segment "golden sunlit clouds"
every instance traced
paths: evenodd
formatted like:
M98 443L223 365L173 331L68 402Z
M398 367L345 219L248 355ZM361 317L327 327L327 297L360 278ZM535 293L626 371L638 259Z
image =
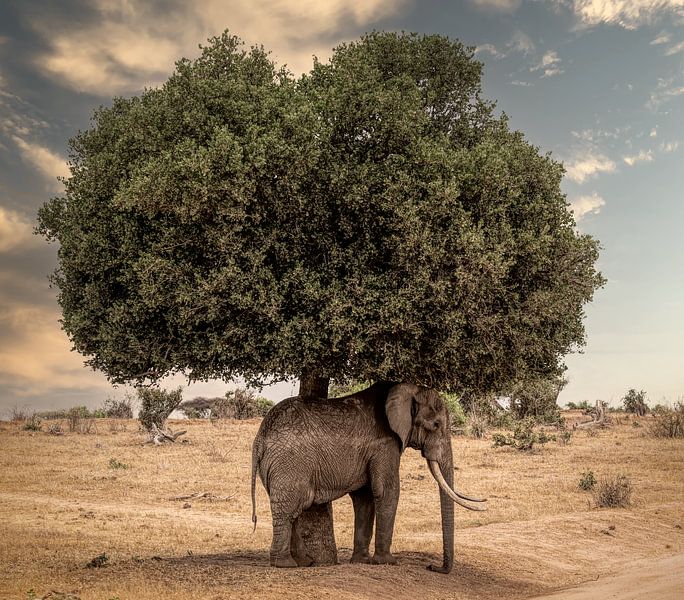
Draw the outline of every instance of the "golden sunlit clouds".
M39 144L30 142L18 136L13 136L12 139L19 149L23 159L29 163L41 173L49 184L51 191L62 191L62 185L57 179L57 177L68 177L70 173L66 160L58 154Z
M47 53L38 57L35 65L44 73L76 90L102 96L135 92L146 86L159 85L171 73L175 61L184 56L193 58L198 52L198 44L228 28L248 44L263 44L267 50L271 50L278 65L286 63L291 71L298 74L312 68L312 53L326 60L332 47L343 38L345 25L369 27L378 19L398 13L409 0L367 0L351 3L344 0L266 0L259 3L243 0L228 3L223 0L209 0L199 3L170 3L157 12L142 0L113 1L100 0L97 4L98 20L69 28L63 28L55 35L52 24L38 20L32 24L46 39L51 47Z
M83 366L83 357L69 350L71 345L66 335L60 328L58 321L60 317L58 306L48 307L12 299L0 291L0 386L17 388L22 396L29 396L58 388L86 389L96 387L109 388L103 375L86 370ZM47 282L38 284L35 280L26 282L10 281L11 274L1 274L0 279L0 288L5 290L11 287L24 286L25 292L37 295L54 294L48 289Z
M28 244L36 244L38 242L32 232L34 226L18 213L10 209L0 206L0 253L13 251Z

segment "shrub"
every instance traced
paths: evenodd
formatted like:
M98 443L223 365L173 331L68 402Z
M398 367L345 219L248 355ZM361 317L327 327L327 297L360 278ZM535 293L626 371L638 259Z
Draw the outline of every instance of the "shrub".
M28 410L24 407L13 406L11 413L11 421L16 423L25 421L30 417Z
M643 416L647 413L649 409L646 403L646 393L642 390L637 393L635 389L630 389L622 400L624 408L626 412L633 413L639 416Z
M585 491L589 491L593 489L596 483L596 479L593 471L586 471L581 474L579 482L579 488Z
M605 478L598 481L593 490L593 496L597 507L612 508L618 508L630 506L631 501L631 497L633 490L632 484L627 476L619 474L620 475L610 475Z
M86 406L78 406L70 408L67 412L67 418L70 432L78 432L82 433L84 427L81 420L87 419L92 416ZM90 426L86 426L89 433L90 429Z
M133 418L132 398L127 393L123 398L119 399L112 398L108 398L105 400L103 410L106 417L111 418L129 419Z
M672 409L659 410L656 414L654 410L654 419L649 428L649 432L652 436L660 438L684 438L684 403L678 401Z
M457 429L461 429L466 423L466 416L462 406L459 400L459 396L455 394L449 394L445 393L441 395L450 417L451 425L452 430Z
M566 445L570 443L573 434L571 430L563 428L556 437L557 437L557 442L561 445Z
M486 435L488 428L488 419L483 415L477 413L473 413L467 416L467 430L469 435L475 438L480 439Z
M129 465L125 463L119 461L113 458L110 458L109 463L108 463L110 468L115 469L121 469L125 470L129 468Z
M200 396L184 402L179 406L179 410L184 413L187 417L192 419L203 418L210 418L214 405L222 400L222 397L210 398Z
M177 389L168 391L163 389L155 388L137 388L137 395L141 406L139 414L139 419L144 429L151 432L155 426L162 430L165 422L168 417L182 402L182 387L178 387Z
M109 562L109 558L105 552L97 556L92 559L86 564L86 568L100 568L105 566Z
M211 419L219 418L247 419L257 417L263 417L270 409L274 405L272 401L262 397L258 397L253 390L242 388L237 388L226 393L225 397L217 399L212 406L211 415Z
M570 402L566 404L567 409L572 410L590 410L593 408L586 399L578 403Z
M494 447L498 447L509 446L521 451L528 451L532 450L535 444L544 444L550 441L555 440L555 436L550 436L542 431L537 432L534 428L534 419L530 417L518 421L515 427L513 435L497 433L493 434Z
M42 426L40 420L34 412L24 423L21 429L28 431L41 431Z

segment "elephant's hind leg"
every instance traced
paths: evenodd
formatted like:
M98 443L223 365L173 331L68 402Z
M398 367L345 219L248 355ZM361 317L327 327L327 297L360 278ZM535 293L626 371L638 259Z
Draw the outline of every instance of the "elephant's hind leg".
M271 495L271 506L273 525L273 537L270 555L270 562L273 567L295 567L300 566L292 554L293 550L305 563L305 557L301 556L298 551L303 545L300 538L293 525L304 509L311 505L313 494L306 485L292 486L283 493Z
M303 567L311 566L314 562L313 558L307 554L305 545L302 539L299 524L299 517L292 523L291 545L290 543L292 557L293 557L298 566Z
M355 514L354 525L354 541L353 552L350 563L371 563L371 558L369 552L369 546L372 535L375 516L375 504L373 495L370 486L366 486L350 493L352 500Z
M292 522L288 516L273 516L273 538L270 553L270 562L271 566L280 567L298 567L297 562L293 559L290 549L290 543L292 532Z

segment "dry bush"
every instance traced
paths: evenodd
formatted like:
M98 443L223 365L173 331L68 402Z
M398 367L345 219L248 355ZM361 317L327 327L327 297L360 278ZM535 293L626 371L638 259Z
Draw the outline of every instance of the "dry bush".
M219 418L248 419L258 417L263 417L273 406L273 402L265 398L260 397L252 390L241 388L227 392L225 397L217 399L214 403L211 409L211 419Z
M133 406L132 397L127 394L123 398L119 399L109 398L105 400L103 409L102 409L106 417L110 418L125 419L129 419L133 418Z
M527 417L518 421L515 426L513 434L506 434L496 433L493 435L494 447L498 447L509 446L521 451L530 451L534 448L535 444L544 444L557 438L550 436L543 431L536 431L534 427L535 422L532 417Z
M678 401L672 409L661 409L654 413L654 419L649 428L649 432L653 437L662 438L684 438L684 403Z
M24 407L13 406L11 413L10 420L15 423L26 421L30 417L28 410Z
M621 474L610 475L598 480L593 490L593 495L596 506L606 508L623 508L631 505L631 498L633 491L633 487L628 477Z

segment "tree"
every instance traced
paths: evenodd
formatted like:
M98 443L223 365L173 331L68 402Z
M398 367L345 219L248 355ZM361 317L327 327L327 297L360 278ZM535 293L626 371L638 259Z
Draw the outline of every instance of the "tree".
M529 418L538 422L558 423L560 419L560 408L557 403L557 398L568 381L560 377L556 376L549 378L533 378L515 382L510 388L511 409L519 419Z
M488 393L524 376L551 376L562 372L562 356L584 343L583 307L604 280L594 267L599 252L596 240L578 233L560 184L564 167L528 143L481 95L481 66L463 44L438 35L372 33L335 49L329 63L315 62L313 70L299 79L275 67L262 47L244 51L239 40L226 33L212 40L195 61L182 59L166 84L129 99L118 98L95 113L92 127L70 140L71 176L65 180L66 194L45 204L39 212L39 232L60 243L58 270L53 277L63 314L63 326L78 351L114 382L152 382L171 372L184 371L190 379L243 377L251 386L299 376L301 396L327 396L329 379L409 381L447 391Z
M643 416L648 412L649 408L646 402L646 392L642 390L638 392L634 389L630 389L622 400L624 408L626 412L633 413L639 416Z

